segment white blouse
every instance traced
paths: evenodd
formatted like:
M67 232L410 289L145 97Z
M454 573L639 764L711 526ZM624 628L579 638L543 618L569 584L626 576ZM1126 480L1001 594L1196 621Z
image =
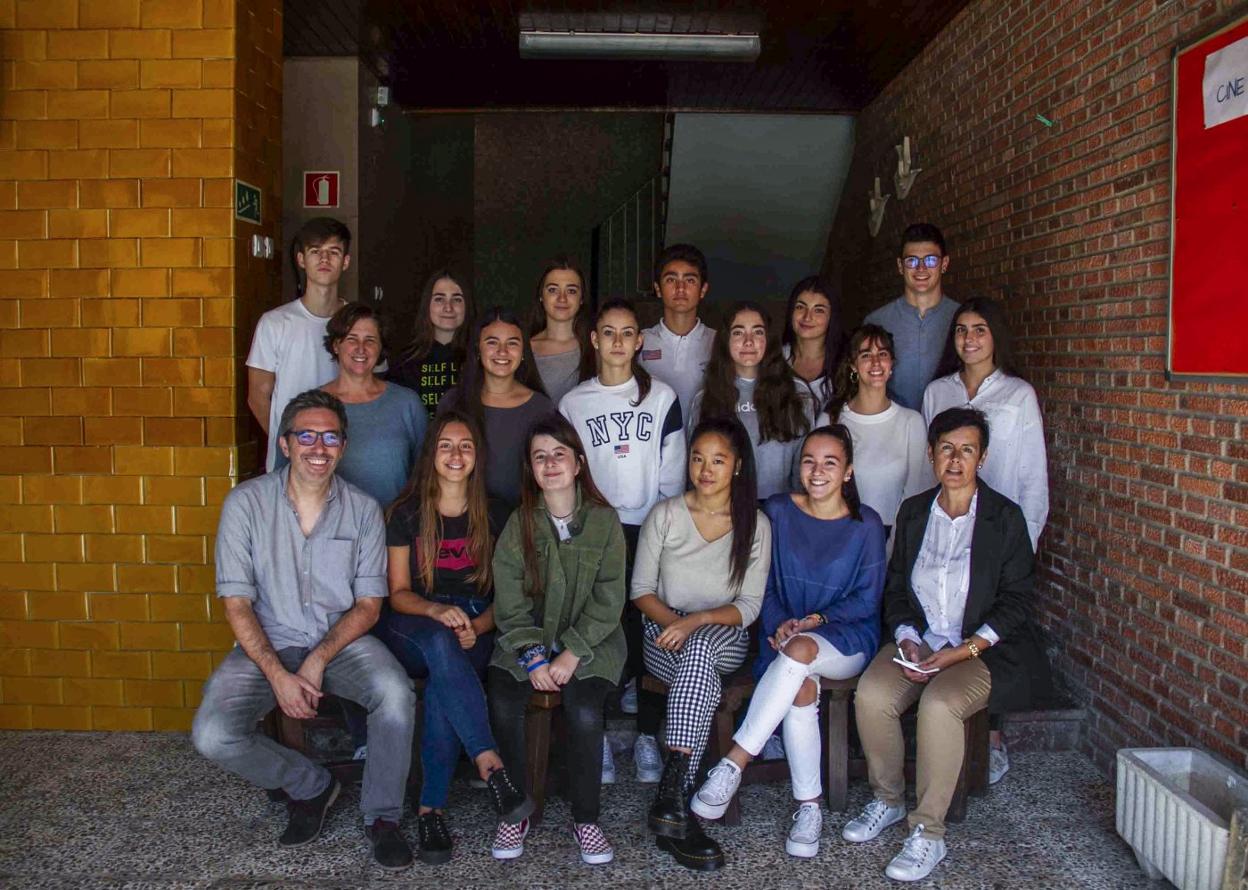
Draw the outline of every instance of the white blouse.
M940 505L938 497L933 499L925 534L911 574L911 585L927 619L928 629L921 639L935 652L945 647L961 645L963 641L962 628L970 582L971 548L978 498L976 493L966 514L952 519ZM897 642L907 639L920 643L917 629L910 625L900 625L894 635ZM999 636L985 623L974 633L994 645L999 641Z
M1026 381L997 369L981 383L974 399L970 398L958 372L935 380L927 386L923 400L923 418L927 425L942 411L955 407L974 407L986 415L990 432L988 454L979 475L988 485L1020 506L1026 519L1033 550L1044 527L1049 509L1047 458L1042 419L1035 391Z

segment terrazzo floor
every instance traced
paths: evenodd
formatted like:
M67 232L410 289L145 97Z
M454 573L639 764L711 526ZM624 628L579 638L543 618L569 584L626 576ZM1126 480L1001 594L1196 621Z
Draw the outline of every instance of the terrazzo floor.
M881 872L904 838L902 826L891 828L876 842L852 847L838 837L846 814L826 814L822 851L813 861L789 858L782 847L791 809L785 784L749 786L742 790L744 825L708 829L728 853L727 867L705 876L685 871L653 846L641 820L655 786L634 783L630 755L618 755L619 783L604 789L602 825L616 847L615 863L594 867L581 865L568 829L566 804L556 797L548 802L545 823L530 835L523 858L500 864L488 855L493 828L485 795L456 780L449 815L458 846L452 863L388 874L372 866L358 813L358 787L347 789L329 814L323 837L298 851L281 850L274 841L286 822L284 808L197 756L185 735L164 734L0 732L0 886L24 888L333 888L414 885L449 888L644 888L897 888ZM1015 754L1012 772L985 797L972 800L967 821L949 828L950 854L929 879L913 886L931 888L1128 888L1169 886L1146 881L1113 827L1113 788L1082 755L1070 753ZM864 781L851 784L850 809L856 812L870 795ZM416 837L413 817L402 823L410 841Z

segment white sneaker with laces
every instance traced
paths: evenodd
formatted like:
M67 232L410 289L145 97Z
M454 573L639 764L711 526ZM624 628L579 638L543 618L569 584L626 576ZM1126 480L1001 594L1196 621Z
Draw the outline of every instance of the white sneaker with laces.
M1010 767L1008 753L1003 744L1001 747L989 747L989 759L988 782L991 785L998 783L1008 771Z
M724 758L710 770L706 780L691 801L691 810L701 817L714 820L722 817L741 782L741 770L730 760Z
M616 781L616 774L614 761L610 742L604 735L602 754L602 761L601 784L614 784Z
M368 748L367 743L356 748L351 759L354 761L362 761L367 759L367 754Z
M786 852L794 857L809 858L818 855L822 826L822 815L819 804L815 802L806 802L801 804L792 817L793 824L786 841Z
M516 825L499 821L491 852L494 859L508 860L517 858L522 855L524 847L524 840L530 830L530 821L526 818Z
M623 690L620 700L620 710L624 713L630 715L634 715L638 713L638 699L637 680L635 678L628 681Z
M861 843L874 839L886 828L904 819L906 811L903 805L890 806L878 799L872 799L859 815L845 825L842 831L842 836L845 840L855 843Z
M921 824L916 826L904 842L902 850L894 857L884 871L887 876L896 880L909 882L921 880L929 875L938 863L946 857L947 849L943 839L930 839L923 837L924 826Z
M573 828L574 836L578 843L582 860L588 864L604 864L613 861L613 849L604 834L596 823L576 823Z
M660 780L663 766L658 744L656 739L653 735L639 734L634 745L633 752L637 781L644 783L656 783Z

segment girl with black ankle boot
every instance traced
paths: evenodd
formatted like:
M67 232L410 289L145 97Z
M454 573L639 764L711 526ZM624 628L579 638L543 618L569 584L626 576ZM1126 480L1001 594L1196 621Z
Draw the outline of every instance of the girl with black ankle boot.
M688 468L691 491L657 503L641 528L632 583L632 600L644 617L644 660L648 671L668 684L666 737L668 751L658 791L647 818L659 846L687 868L708 871L721 868L725 860L718 844L706 836L689 810L689 796L722 692L722 677L742 666L750 644L747 629L761 609L771 557L770 521L758 511L754 462L748 434L738 419L727 417L703 421L692 434Z
M568 798L572 811L574 836L585 864L610 863L614 850L598 825L601 789L599 778L604 732L603 702L620 677L627 651L620 615L625 599L625 539L616 513L599 492L590 475L584 447L571 423L554 413L533 425L526 440L521 476L521 505L511 516L498 542L494 558L496 622L500 633L491 662L489 681L491 715L503 757L512 775L526 776L525 713L532 691L559 692L567 727ZM529 822L516 823L500 822L491 855L500 860L520 857Z

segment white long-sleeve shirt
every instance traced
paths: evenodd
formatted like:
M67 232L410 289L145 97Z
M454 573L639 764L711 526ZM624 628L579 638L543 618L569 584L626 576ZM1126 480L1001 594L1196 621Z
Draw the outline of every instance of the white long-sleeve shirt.
M854 446L854 476L861 502L874 508L886 526L893 526L902 500L933 487L935 481L927 455L926 427L920 414L892 401L888 408L878 414L866 415L856 413L846 404L841 410L837 421L850 429ZM830 423L827 413L820 415L815 425Z
M974 399L970 398L958 372L933 380L926 389L923 400L923 419L928 424L940 412L952 407L974 407L986 415L990 432L988 452L979 476L998 492L1019 504L1026 520L1033 550L1045 525L1049 509L1047 458L1042 418L1034 388L1024 380L997 369L981 383Z
M593 481L616 510L622 524L640 526L657 500L683 492L685 473L685 445L681 415L675 392L661 380L653 379L646 399L637 406L638 385L635 377L622 384L606 387L595 377L578 385L564 396L558 409L576 429L586 450L589 468Z

